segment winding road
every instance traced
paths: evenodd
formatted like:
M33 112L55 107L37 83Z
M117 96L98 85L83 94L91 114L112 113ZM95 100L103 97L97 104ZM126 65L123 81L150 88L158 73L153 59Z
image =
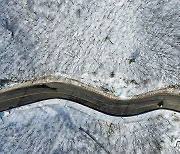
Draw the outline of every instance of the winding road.
M34 103L38 101L49 99L58 98L73 101L86 106L107 114L115 116L131 116L143 113L154 110L161 109L167 109L176 111L180 113L180 95L171 93L164 92L160 92L152 94L146 94L140 97L135 98L131 99L123 100L112 98L97 92L84 87L62 82L51 82L47 83L38 83L26 86L21 86L21 87L8 90L4 91L0 91L0 111L4 111L13 108L19 107L28 104Z

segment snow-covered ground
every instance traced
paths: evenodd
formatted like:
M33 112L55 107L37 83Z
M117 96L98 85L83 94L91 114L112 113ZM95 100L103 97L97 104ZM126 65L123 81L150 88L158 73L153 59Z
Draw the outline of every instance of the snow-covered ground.
M52 75L53 76L63 76L71 78L93 86L102 90L104 89L119 97L129 97L168 86L178 87L180 80L180 15L180 0L89 0L13 0L15 1L0 0L0 82L2 88L8 84L13 84L13 82L24 82L29 79Z
M61 100L55 99L57 100L49 100L30 105L4 112L1 112L0 131L0 153L24 154L34 153L35 154L46 153L50 154L65 153L87 153L92 154L107 153L140 154L142 153L147 154L154 153L171 154L180 153L180 113L164 110L155 111L141 115L132 117L115 117L106 115L70 101Z
M180 0L12 0L0 0L0 89L4 90L9 86L18 85L22 82L24 82L45 76L53 76L57 79L65 77L79 81L103 91L104 89L112 94L122 98L129 98L133 96L169 86L179 89L180 79ZM180 113L164 110L160 110L133 117L126 118L109 116L69 101L61 100L50 100L0 113L0 153L24 154L29 153L99 153L143 153L148 154L153 153L165 153L169 154L180 153L180 132Z

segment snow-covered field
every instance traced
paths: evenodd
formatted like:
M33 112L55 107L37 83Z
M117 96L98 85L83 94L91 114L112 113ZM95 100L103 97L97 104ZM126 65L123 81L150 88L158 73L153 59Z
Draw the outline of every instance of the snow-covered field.
M0 153L15 154L30 154L28 153L37 154L46 153L50 154L65 153L86 153L93 154L106 153L139 154L143 153L146 154L155 154L159 153L166 154L171 154L180 153L180 113L164 110L155 111L141 115L132 117L115 117L106 115L69 101L61 100L55 99L57 100L50 100L30 105L4 112L1 112L0 131Z
M77 80L100 90L108 92L120 98L129 98L133 96L169 86L178 90L180 83L180 0L0 0L0 89L4 90L8 87L45 76L53 76L58 79L65 77ZM123 153L131 154L140 153L151 154L158 153L169 154L180 153L180 113L164 110L160 110L133 117L114 117L106 115L72 102L63 100L50 100L39 103L30 105L4 112L0 112L0 153L24 154L35 153L93 153Z
M111 93L121 98L129 97L168 86L178 87L180 80L180 15L180 0L89 0L15 0L11 1L5 0L0 0L0 75L1 87L7 86L7 84L13 84L13 82L23 82L29 79L52 75L53 76L65 76L91 85L102 90L105 89Z

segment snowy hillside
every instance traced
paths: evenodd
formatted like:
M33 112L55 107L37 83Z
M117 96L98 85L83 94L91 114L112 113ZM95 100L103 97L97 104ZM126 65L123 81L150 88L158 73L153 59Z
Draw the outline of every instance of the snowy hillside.
M102 90L106 90L115 95L121 97L128 97L155 90L169 86L178 87L180 80L180 15L180 0L174 0L100 0L38 0L13 0L15 1L0 0L0 74L1 88L15 82L23 82L30 79L45 76L65 76L91 85Z
M1 112L0 133L0 153L24 154L37 154L46 153L50 154L67 153L86 153L93 154L106 153L117 154L121 153L126 154L142 154L144 153L149 154L151 153L156 154L160 153L165 154L171 154L180 153L180 114L172 111L160 110L137 116L125 118L119 117L114 117L103 114L88 108L69 101L59 100L51 100L11 110L10 112Z

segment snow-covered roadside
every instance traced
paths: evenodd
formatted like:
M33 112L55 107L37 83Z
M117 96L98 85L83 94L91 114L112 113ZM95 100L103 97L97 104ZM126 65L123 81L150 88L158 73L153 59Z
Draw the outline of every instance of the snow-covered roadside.
M157 153L170 154L179 153L180 151L179 143L177 142L180 138L180 113L164 110L160 110L133 117L115 117L106 115L70 101L54 99L55 100L49 100L30 105L4 112L1 112L0 132L0 153L11 153L16 154L35 153L33 154L42 153L99 153L142 153Z
M20 83L40 78L44 76L51 76L58 79L67 78L73 79L99 89L113 94L121 98L129 98L133 96L169 86L178 89L180 81L180 0L174 0L76 0L0 0L0 89L4 90L9 86L20 85ZM0 153L14 153L18 154L33 153L121 153L168 153L166 154L180 153L179 141L180 137L180 113L164 110L155 111L141 115L127 118L109 116L69 101L61 100L50 100L40 103L30 105L0 113Z
M179 42L180 36L180 11L180 0L169 0L165 1L155 0L138 0L134 1L124 0L109 0L105 1L89 0L37 0L33 1L25 0L16 0L12 1L0 0L0 87L4 88L9 84L24 82L33 78L38 78L44 76L63 76L71 78L109 92L121 98L125 98L155 90L169 86L178 86L180 82L180 46Z

